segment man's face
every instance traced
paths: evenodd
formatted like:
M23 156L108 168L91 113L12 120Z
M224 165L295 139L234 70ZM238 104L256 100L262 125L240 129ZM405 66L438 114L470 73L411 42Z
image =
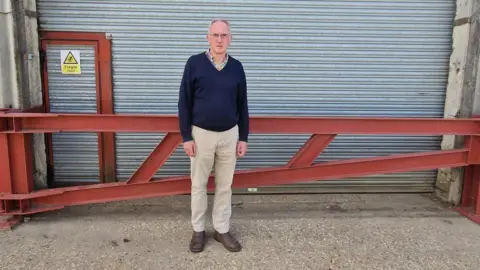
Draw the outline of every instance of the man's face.
M220 21L216 21L218 22L213 23L207 36L207 39L210 45L210 48L213 53L218 54L225 54L230 44L231 38L231 37L228 25L224 22Z

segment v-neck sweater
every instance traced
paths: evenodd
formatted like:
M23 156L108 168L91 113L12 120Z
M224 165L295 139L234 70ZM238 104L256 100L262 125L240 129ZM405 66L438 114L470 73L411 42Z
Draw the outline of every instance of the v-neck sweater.
M214 67L204 52L192 56L188 59L184 69L180 87L178 106L180 132L184 142L193 140L192 135L192 125L208 130L218 132L226 131L238 125L239 133L239 140L247 142L249 131L249 118L247 96L247 87L246 78L243 66L241 62L229 55L229 60L223 69L219 70Z

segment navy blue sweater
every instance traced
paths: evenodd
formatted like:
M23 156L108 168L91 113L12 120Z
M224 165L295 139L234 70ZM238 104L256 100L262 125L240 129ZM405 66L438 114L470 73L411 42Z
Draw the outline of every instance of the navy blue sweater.
M200 53L189 58L185 66L180 88L178 106L180 130L184 142L192 140L192 125L194 125L207 130L220 132L228 130L238 124L239 132L239 140L247 142L249 131L249 117L247 99L247 86L245 74L242 63L229 55L228 62L222 70L218 71L210 61L205 53Z

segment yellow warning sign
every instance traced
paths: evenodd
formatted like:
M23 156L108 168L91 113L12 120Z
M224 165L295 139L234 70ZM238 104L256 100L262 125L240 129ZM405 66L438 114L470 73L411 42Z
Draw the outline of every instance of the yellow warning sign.
M77 60L75 58L72 53L73 52L69 52L67 55L66 60L65 58L64 64L78 64Z
M61 53L61 62L62 74L81 74L80 53L78 50L62 50Z

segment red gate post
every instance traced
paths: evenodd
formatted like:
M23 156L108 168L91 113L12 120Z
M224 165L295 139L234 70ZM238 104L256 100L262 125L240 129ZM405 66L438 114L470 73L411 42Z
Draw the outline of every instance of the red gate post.
M20 132L23 127L21 119L13 118L1 118L9 113L15 113L19 110L0 110L0 208L0 216L5 216L0 221L0 229L9 229L22 221L24 216L39 212L45 211L45 208L35 209L31 199L23 196L27 196L34 191L33 168L33 154L32 133ZM35 112L43 108L31 108L28 112Z
M33 170L32 151L31 134L23 133L0 133L0 194L4 195L17 194L30 194L33 190ZM20 200L16 201L0 200L0 213L16 213L21 214L31 209L30 200ZM0 229L10 228L21 221L21 215L12 214L8 219L0 220ZM11 127L13 123L8 121L1 121L0 129Z
M461 204L457 209L461 214L475 222L480 224L480 136L470 136L466 142L466 147L470 148L470 152L469 161L470 165L465 168L463 186Z

